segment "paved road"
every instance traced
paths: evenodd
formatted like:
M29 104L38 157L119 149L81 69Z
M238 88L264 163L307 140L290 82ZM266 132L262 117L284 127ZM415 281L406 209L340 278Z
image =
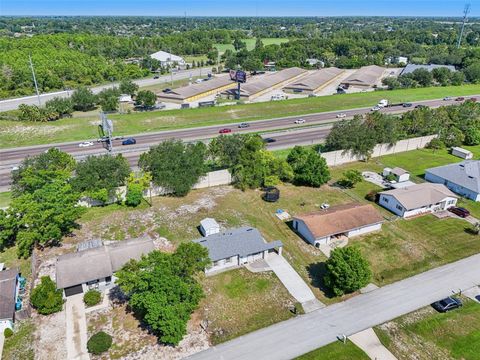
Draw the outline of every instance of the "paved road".
M291 359L335 341L340 334L351 335L411 312L460 290L466 290L480 283L480 254L470 257L420 274L378 289L368 293L356 296L348 300L251 333L194 355L188 359L195 360L248 360L253 359L276 360L284 360Z
M151 78L137 80L133 81L141 87L142 87L169 82L173 78L174 81L196 76L203 76L212 71L210 66L207 68L202 68L186 70L181 70L175 73L172 77L168 75L160 76L159 79L153 79L153 75ZM10 99L0 101L0 110L3 111L13 110L17 109L20 104L38 105L38 99L36 95ZM46 101L50 100L55 97L68 97L72 94L72 90L60 91L41 94L40 99L41 104L44 105ZM98 86L91 88L94 93L98 93L104 89L109 88L114 86L118 86L118 83L112 83L104 85Z

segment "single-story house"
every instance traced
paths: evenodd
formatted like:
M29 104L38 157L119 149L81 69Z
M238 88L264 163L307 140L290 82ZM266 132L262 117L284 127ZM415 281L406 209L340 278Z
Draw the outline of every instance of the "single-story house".
M206 218L200 221L200 230L203 236L207 236L219 233L220 231L220 226L215 220L215 219L210 218Z
M387 168L384 168L382 173L383 177L387 177L391 175L395 177L395 181L397 182L401 182L408 181L410 177L410 173L407 171L399 167L391 168L385 167Z
M192 240L208 249L210 259L212 262L210 266L205 269L206 274L227 270L264 258L271 252L277 252L281 255L283 245L281 241L275 241L268 243L264 240L261 234L256 228L248 227L242 227L229 230L198 239Z
M331 207L327 209L298 216L293 217L293 228L305 239L314 246L327 245L333 240L342 236L349 237L357 236L381 229L383 218L375 208L370 204L349 203Z
M3 333L6 328L13 329L13 325L15 321L15 316L17 297L18 297L19 285L18 278L19 280L19 273L18 269L14 269L2 270L0 268L0 333L4 334Z
M88 248L84 250L62 255L57 258L56 265L56 283L58 289L63 289L65 297L85 292L92 289L104 290L113 287L115 282L114 273L120 269L129 261L133 259L139 260L142 255L146 255L155 249L152 239L142 238L115 242L111 244L98 247Z
M176 64L182 67L186 65L186 62L183 57L178 56L164 51L159 51L150 55L151 58L159 61L162 67L164 67L171 66Z
M473 154L471 151L458 147L452 147L451 152L451 154L460 158L467 160L469 160L473 158Z
M427 213L445 210L456 205L458 197L443 185L439 184L423 183L403 188L380 192L379 200L379 204L399 216L405 218Z
M444 185L452 191L460 195L475 201L480 201L480 160L466 160L461 162L433 168L427 169L425 173L425 179L430 182Z

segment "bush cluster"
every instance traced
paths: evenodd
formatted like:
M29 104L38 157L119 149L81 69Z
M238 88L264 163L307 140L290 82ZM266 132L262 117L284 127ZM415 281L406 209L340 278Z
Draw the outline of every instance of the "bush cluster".
M112 343L112 337L108 334L102 331L99 332L91 336L87 343L87 348L89 352L97 355L102 353L106 351L111 347Z
M89 307L96 305L100 303L102 297L100 292L96 290L89 290L84 294L84 298L83 299L85 304Z

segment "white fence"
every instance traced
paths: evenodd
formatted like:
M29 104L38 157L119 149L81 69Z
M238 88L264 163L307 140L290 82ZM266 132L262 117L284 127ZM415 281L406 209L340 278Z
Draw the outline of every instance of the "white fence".
M393 145L387 144L380 144L376 145L371 156L376 157L424 148L431 140L438 135L430 135L426 136L402 140ZM328 166L336 166L351 162L360 161L365 160L361 157L350 155L350 152L342 150L323 153L320 155L325 158Z

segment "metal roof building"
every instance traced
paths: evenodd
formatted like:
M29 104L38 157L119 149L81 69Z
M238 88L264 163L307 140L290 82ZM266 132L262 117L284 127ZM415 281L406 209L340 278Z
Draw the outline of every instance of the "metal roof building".
M453 65L439 65L435 64L423 65L409 64L402 70L401 75L409 74L413 72L418 69L424 69L429 71L430 72L437 68L446 68L453 72L457 71Z
M346 79L342 81L343 85L368 88L373 87L379 82L383 75L385 70L384 68L376 65L372 65L368 66L365 66L359 69L354 73Z
M283 87L289 83L298 79L307 73L307 71L297 67L293 67L270 74L265 75L260 78L247 83L241 86L240 97L249 100L251 100L264 94L269 91ZM227 91L228 95L236 95L236 89Z
M229 76L221 76L212 78L209 80L175 89L168 93L162 93L164 92L157 93L157 98L162 101L179 103L190 102L194 101L207 96L212 95L237 86L235 82L231 80Z
M300 78L298 81L291 83L284 87L285 91L299 92L314 93L320 90L324 87L329 84L344 72L344 70L333 67L321 69Z

